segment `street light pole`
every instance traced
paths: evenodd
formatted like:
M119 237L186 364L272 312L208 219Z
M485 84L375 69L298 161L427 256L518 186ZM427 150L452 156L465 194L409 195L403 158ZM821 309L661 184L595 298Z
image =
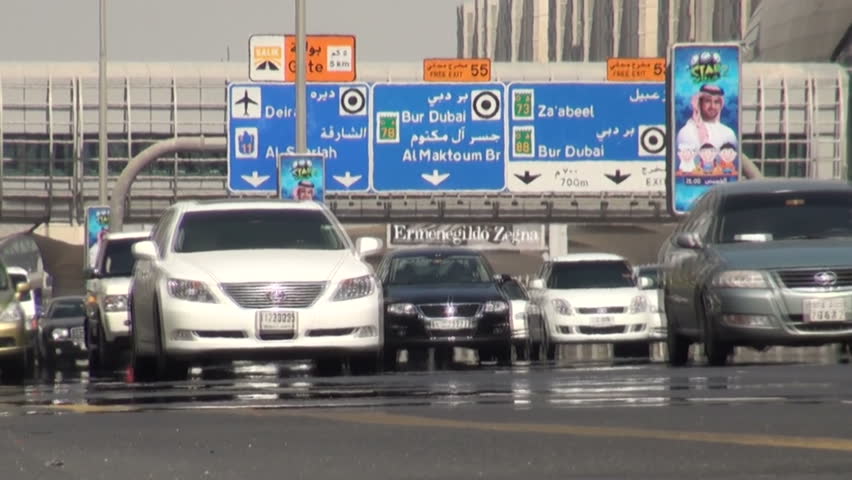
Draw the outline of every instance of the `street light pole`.
M296 41L296 70L295 74L296 86L296 153L307 153L307 124L306 103L307 99L306 86L306 0L295 0L295 19Z
M99 61L99 167L99 201L100 205L106 205L108 201L107 184L107 176L108 172L107 161L107 94L106 47L107 43L106 38L106 0L100 0L99 13L99 34L100 38Z

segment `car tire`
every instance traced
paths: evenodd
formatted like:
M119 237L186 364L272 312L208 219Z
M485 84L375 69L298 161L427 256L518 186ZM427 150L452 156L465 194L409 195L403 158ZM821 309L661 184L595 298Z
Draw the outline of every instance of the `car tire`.
M314 362L316 375L320 377L330 377L343 375L343 362L340 358L330 357L323 357L315 360Z
M677 332L676 323L674 320L674 310L670 308L667 300L664 300L667 314L666 317L666 334L667 362L670 367L680 367L686 365L690 358L690 343L688 339Z
M382 359L374 353L370 353L368 354L354 355L349 358L349 371L351 375L360 376L371 375L375 375L379 372Z
M529 339L521 341L517 342L514 347L515 355L515 359L518 361L530 361L531 351L532 348Z
M638 342L631 342L613 343L613 357L616 358L639 359L650 361L651 353L650 343L639 340Z
M513 364L513 348L511 343L504 346L498 346L493 350L498 366L507 367L511 367Z
M734 350L734 346L727 342L721 341L716 334L714 322L706 316L707 306L705 297L701 294L700 301L696 303L701 307L696 314L700 320L702 327L702 340L704 347L705 356L708 364L712 366L723 366L727 365Z
M383 367L383 371L395 371L398 367L398 350L395 348L388 348L384 350L382 359Z

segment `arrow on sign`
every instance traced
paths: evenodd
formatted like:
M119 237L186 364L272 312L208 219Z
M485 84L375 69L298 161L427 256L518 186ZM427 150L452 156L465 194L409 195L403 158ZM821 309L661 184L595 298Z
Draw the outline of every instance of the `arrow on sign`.
M425 173L421 175L422 178L435 186L437 186L449 177L450 175L449 173L439 174L438 170L436 169L430 174Z
M529 184L542 175L540 174L531 174L528 170L524 172L524 175L516 174L514 175L525 184Z
M260 176L257 171L253 171L251 175L242 175L241 178L251 185L256 188L258 187L271 177L267 175Z
M616 169L615 174L605 174L606 177L616 184L620 184L621 183L631 176L631 174L622 175L620 169Z
M334 179L343 185L347 188L351 187L351 186L363 177L359 175L352 176L350 172L346 171L344 176L333 176Z

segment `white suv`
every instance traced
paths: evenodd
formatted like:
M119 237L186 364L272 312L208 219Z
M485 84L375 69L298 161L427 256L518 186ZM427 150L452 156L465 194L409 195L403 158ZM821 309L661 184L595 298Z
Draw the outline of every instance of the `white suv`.
M353 243L333 214L322 204L310 201L268 200L215 200L177 203L165 211L152 232L152 239L134 244L133 252L137 259L130 294L132 364L136 380L186 379L191 361L313 359L321 374L338 374L346 362L353 373L372 373L380 366L382 345L382 293L372 268L363 258L381 249L382 241L368 236Z
M636 355L647 357L650 340L650 324L652 320L646 295L640 288L648 279L636 279L628 262L618 255L603 253L590 253L561 256L545 261L536 279L530 282L532 310L538 317L536 324L542 328L542 347L548 361L556 358L556 345L574 343L614 343L615 356Z
M129 322L127 308L127 298L135 259L132 253L132 246L136 243L150 238L150 232L117 232L107 233L104 237L94 262L94 267L85 271L87 296L87 315L85 329L86 344L89 356L89 366L91 373L112 371L118 367L122 350L126 350L129 331Z

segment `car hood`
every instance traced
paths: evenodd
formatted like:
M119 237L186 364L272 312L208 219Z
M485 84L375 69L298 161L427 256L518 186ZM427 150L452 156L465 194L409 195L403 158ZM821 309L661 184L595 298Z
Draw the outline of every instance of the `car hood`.
M83 326L85 321L85 317L80 316L78 317L70 317L54 318L48 319L46 318L41 320L41 324L43 328L51 329L56 328L70 328L79 326Z
M846 238L833 239L787 240L767 242L748 242L724 244L718 244L711 247L713 251L728 268L747 269L776 269L789 268L843 266L852 266L852 239Z
M491 300L503 300L502 295L493 284L488 283L484 284L453 284L431 285L411 285L389 286L385 292L385 303L413 303L417 304L440 303L479 303Z
M168 274L174 277L182 276L187 279L199 279L207 276L219 283L308 281L328 281L338 274L349 276L357 276L369 273L368 267L357 259L349 250L242 250L222 252L223 251L178 254L167 268Z
M642 291L635 287L627 287L623 288L580 289L566 289L562 290L556 289L548 290L548 296L553 299L558 298L568 301L573 308L620 307L629 307L631 303L636 296L643 295Z

